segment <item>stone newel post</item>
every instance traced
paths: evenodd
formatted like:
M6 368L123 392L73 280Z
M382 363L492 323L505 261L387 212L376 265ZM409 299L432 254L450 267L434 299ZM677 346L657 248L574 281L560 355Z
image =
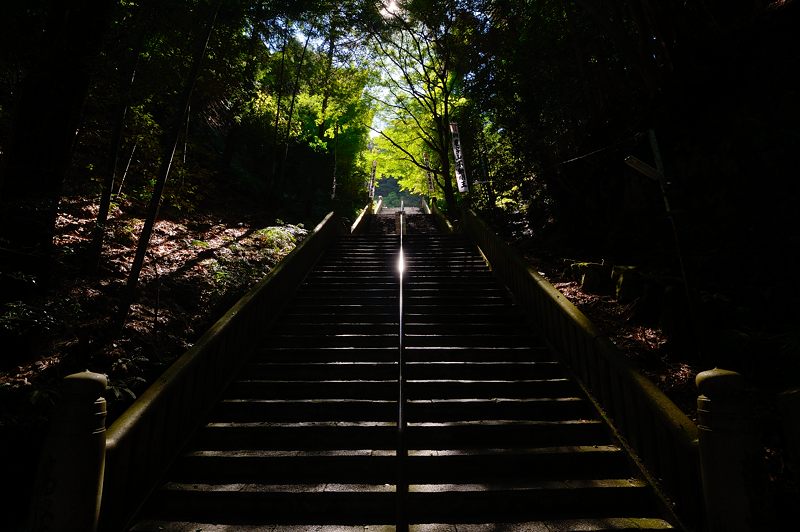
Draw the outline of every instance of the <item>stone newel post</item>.
M42 452L33 500L30 530L35 532L52 531L95 531L97 526L105 458L105 434L106 400L101 396L108 386L106 376L88 371L67 376L63 382L61 403L56 407Z
M699 447L703 488L709 532L741 532L764 529L764 513L760 507L759 492L763 493L761 459L758 454L758 434L749 415L750 409L744 393L744 381L740 374L732 371L716 368L697 375L696 384L700 395L697 400L698 410Z

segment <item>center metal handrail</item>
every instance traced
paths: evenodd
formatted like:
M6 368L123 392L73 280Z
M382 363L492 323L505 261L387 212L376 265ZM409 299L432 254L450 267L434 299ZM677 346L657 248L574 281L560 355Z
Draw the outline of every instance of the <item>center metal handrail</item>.
M397 505L396 528L397 532L408 532L407 506L408 488L407 469L406 465L408 454L406 438L405 399L404 387L405 383L404 336L404 295L405 261L403 246L404 209L402 200L399 215L400 219L398 268L399 278L399 307L398 311L399 329L398 352L398 382L397 459L397 478L396 489Z

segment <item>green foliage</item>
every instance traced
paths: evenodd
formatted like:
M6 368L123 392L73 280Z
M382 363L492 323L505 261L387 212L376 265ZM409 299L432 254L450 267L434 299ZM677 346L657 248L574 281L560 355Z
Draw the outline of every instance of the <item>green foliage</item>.
M432 152L430 148L426 145L416 128L407 121L395 120L384 132L392 141L382 136L375 137L375 152L374 157L378 162L377 170L379 174L397 176L402 187L416 194L429 195L427 172L413 162L412 157L421 164L427 156L432 168L441 168L437 153ZM441 185L435 182L432 195L441 196ZM402 149L395 146L399 145Z
M154 362L149 357L139 354L132 354L134 355L120 357L113 362L109 378L107 398L113 402L122 403L128 403L138 398L134 390L141 389L148 383L143 377Z
M296 233L297 229L293 229L283 226L274 226L257 230L253 235L253 237L261 247L269 249L276 252L287 253L293 249L296 243Z
M235 244L230 244L227 249L234 254L222 253L204 264L212 271L214 282L212 299L216 301L231 293L240 293L262 277L267 271L295 248L295 247L308 233L302 224L286 224L276 219L276 225L262 228L255 231Z
M33 407L41 409L51 409L56 405L60 398L59 389L54 385L41 384L32 389L28 397L29 402Z
M403 188L400 181L390 176L383 176L378 182L376 186L375 196L383 196L383 206L391 208L399 208L402 200L404 206L415 206L419 205L419 197L413 194L414 193Z
M6 333L12 333L16 335L23 335L33 333L45 333L55 328L58 322L51 308L55 303L43 306L39 306L23 301L12 301L6 303L0 307L0 330Z
M363 94L370 72L351 59L343 60L321 49L310 49L303 53L301 41L291 38L286 41L277 41L275 50L262 56L258 65L256 88L236 116L235 161L248 173L257 177L252 181L261 183L261 190L267 193L287 197L310 197L316 202L328 203L329 199L321 199L330 191L335 158L337 186L337 194L353 201L361 194L358 181L361 173L359 155L366 143L367 127L373 113ZM302 75L296 80L294 76L298 71ZM288 156L285 165L283 161L284 154ZM303 31L313 31L307 27Z

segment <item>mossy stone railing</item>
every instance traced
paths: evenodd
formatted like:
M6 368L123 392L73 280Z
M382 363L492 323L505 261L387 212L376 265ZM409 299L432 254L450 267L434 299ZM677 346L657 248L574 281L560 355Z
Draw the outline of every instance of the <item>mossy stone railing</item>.
M275 267L272 271L221 318L111 425L106 434L106 460L100 512L100 531L119 531L133 515L195 431L201 426L205 416L251 354L257 349L264 330L278 315L321 255L335 240L341 229L337 216L330 212L308 237Z
M434 215L437 225L442 232L446 234L451 234L456 230L451 222L441 211L438 207L435 199L431 199L429 203L425 201L423 208L426 213Z
M647 473L672 503L671 510L689 527L699 526L702 521L701 488L699 480L698 428L688 417L648 379L635 370L618 349L583 313L536 271L526 263L481 220L470 210L463 210L460 229L478 245L498 277L504 282L547 340L571 368L582 385L604 412L625 443L643 463ZM441 216L433 206L433 213Z
M368 203L356 219L351 228L351 234L363 234L367 229L370 223L368 223L372 216L379 213L382 207L383 199L379 195L377 201Z

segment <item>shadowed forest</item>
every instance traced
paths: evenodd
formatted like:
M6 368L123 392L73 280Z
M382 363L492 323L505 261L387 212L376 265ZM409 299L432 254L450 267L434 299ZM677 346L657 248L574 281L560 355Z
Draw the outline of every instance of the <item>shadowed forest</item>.
M109 375L111 420L332 209L350 221L369 200L371 174L390 193L437 198L441 210L457 220L460 206L469 206L596 321L693 417L695 373L716 366L743 372L766 427L778 419L777 393L800 386L800 339L796 256L800 243L796 152L800 142L800 6L793 0L565 0L343 0L150 0L49 2L45 0L5 0L0 8L0 434L3 468L19 489L3 503L25 508L40 443L62 376L86 369ZM768 432L765 450L779 500L797 497L795 463L778 432ZM457 122L470 191L457 191L450 123ZM13 528L26 516L2 509Z

